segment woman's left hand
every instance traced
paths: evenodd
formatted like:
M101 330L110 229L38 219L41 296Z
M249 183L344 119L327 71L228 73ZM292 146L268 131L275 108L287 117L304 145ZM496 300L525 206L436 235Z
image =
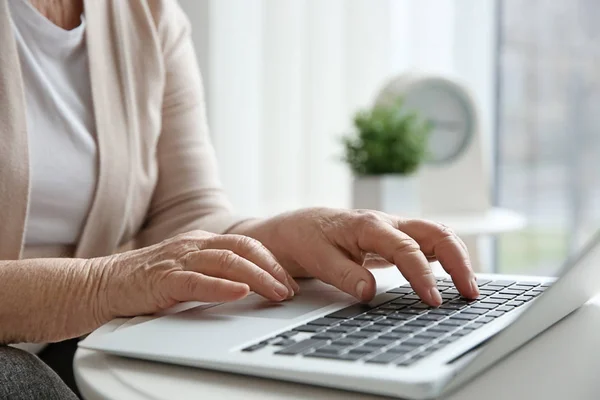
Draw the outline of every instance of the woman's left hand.
M376 294L375 278L367 268L379 264L395 264L424 302L438 307L442 302L429 262L438 260L451 276L457 288L464 297L474 298L480 295L465 244L446 226L430 221L415 219L405 219L374 211L311 208L284 214L265 220L248 221L235 228L235 232L255 238L264 244L293 276L312 276L331 284L363 301L370 301Z

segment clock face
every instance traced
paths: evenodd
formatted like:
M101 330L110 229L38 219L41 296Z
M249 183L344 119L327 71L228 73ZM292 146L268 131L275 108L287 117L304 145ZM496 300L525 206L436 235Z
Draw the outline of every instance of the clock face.
M433 164L445 164L451 162L462 154L468 147L474 132L474 113L465 94L441 80L425 80L410 86L403 96L406 108L414 110L431 122L433 127L429 138L429 162Z

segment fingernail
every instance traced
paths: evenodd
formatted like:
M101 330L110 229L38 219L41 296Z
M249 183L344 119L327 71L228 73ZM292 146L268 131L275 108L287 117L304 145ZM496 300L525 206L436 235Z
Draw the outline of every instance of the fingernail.
M443 301L442 300L441 296L437 288L438 287L432 287L429 292L432 303L436 304L437 305L441 305Z
M289 290L282 284L278 282L275 282L274 287L274 291L278 297L282 299L286 299L287 298L289 294Z
M366 286L366 281L362 280L358 282L358 283L356 286L356 293L358 298L361 299L363 298L363 293Z
M470 284L472 292L477 296L479 295L479 291L478 286L476 279L477 278L473 278Z
M300 287L297 282L296 282L293 280L291 280L290 283L291 284L293 289L296 295L300 293Z

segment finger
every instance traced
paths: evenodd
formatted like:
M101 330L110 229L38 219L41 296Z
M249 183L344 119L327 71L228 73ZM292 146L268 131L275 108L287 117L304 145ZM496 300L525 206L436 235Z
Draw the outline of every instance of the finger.
M333 246L328 246L317 258L314 263L323 267L316 270L315 277L322 280L355 297L360 301L370 301L376 295L376 283L372 274L365 268L352 260L338 248Z
M247 296L249 292L249 287L245 284L208 276L194 272L188 271L177 271L168 275L164 282L164 289L167 296L179 302L190 301L213 302L225 302L238 300Z
M363 218L357 232L358 245L362 250L376 253L388 261L396 265L400 271L423 301L433 306L439 306L442 302L441 296L438 290L435 278L427 260L416 241L405 233L394 228L387 221L371 217Z
M216 235L204 241L205 248L220 249L226 249L230 250L253 263L263 270L270 274L274 278L285 286L288 291L285 297L292 297L294 293L293 287L289 281L287 273L274 256L261 242L246 236L240 235Z
M190 253L184 258L183 263L186 270L191 270L215 277L222 278L247 284L255 292L266 298L276 301L285 300L289 294L288 288L278 281L268 273L253 263L230 250L210 249Z
M294 292L294 294L299 294L300 292L300 287L298 283L295 280L289 273L286 269L285 271L288 281Z
M475 275L472 269L468 252L465 245L454 233L450 228L430 221L422 220L396 220L395 224L398 229L411 236L419 245L425 254L433 254L440 262L443 267L451 276L455 285L462 295L468 298L476 298L479 294Z

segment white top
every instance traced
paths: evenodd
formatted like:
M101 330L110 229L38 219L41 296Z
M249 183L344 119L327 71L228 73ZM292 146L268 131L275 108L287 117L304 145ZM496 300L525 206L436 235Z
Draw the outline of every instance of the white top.
M25 244L30 245L72 245L77 243L89 210L95 189L97 176L97 148L94 135L94 118L85 35L85 21L82 15L80 26L70 31L66 31L45 18L26 0L8 0L10 8L23 76L26 107L26 120L29 139L30 179L31 190Z

